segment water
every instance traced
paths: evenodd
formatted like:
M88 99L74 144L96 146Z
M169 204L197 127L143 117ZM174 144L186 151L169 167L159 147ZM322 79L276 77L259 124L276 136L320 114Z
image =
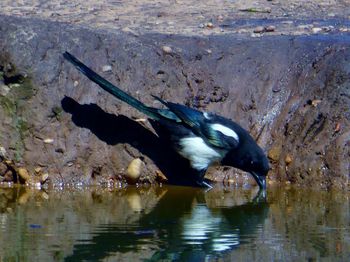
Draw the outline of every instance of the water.
M350 212L349 192L329 192L295 188L270 188L266 195L260 194L257 189L248 190L215 188L209 192L199 189L180 187L168 187L141 189L133 188L114 190L91 188L86 189L42 191L19 187L17 188L0 188L0 261L307 261L350 261Z

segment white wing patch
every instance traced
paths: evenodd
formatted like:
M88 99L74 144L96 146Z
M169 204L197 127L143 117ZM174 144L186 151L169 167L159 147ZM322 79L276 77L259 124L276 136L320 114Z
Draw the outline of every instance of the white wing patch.
M190 161L192 168L199 170L207 169L213 162L220 160L223 156L217 151L213 149L206 144L202 138L198 137L188 137L180 140L179 145L180 143L181 149L179 152L181 155Z
M207 120L210 120L211 119L210 115L206 112L204 112L203 115Z
M212 124L211 127L212 128L217 131L218 131L227 136L233 137L233 138L239 142L239 138L238 134L231 129L223 125L219 124Z

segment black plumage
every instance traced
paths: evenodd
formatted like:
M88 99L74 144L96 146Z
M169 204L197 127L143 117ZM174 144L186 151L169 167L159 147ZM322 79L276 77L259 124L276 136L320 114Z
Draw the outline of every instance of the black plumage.
M142 112L152 119L158 122L170 135L170 139L174 148L180 155L189 160L191 167L196 171L197 175L196 179L197 184L209 186L204 180L204 176L208 167L215 162L220 162L224 165L236 167L252 174L260 188L266 188L266 176L269 169L268 161L263 151L257 144L247 131L233 121L215 114L199 111L183 105L165 101L158 97L154 96L154 98L161 102L167 109L155 108L147 106L112 84L89 68L68 52L66 52L62 55L77 68L81 72L98 85L111 94Z

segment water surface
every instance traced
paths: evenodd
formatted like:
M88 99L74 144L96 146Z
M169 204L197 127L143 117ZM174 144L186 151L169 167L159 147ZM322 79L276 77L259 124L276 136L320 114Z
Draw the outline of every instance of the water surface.
M266 194L259 193L257 189L233 189L215 188L209 191L187 187L128 188L111 190L92 188L42 191L20 187L16 188L0 188L0 261L219 261L306 261L350 261L350 205L348 192L330 192L296 188L270 188Z

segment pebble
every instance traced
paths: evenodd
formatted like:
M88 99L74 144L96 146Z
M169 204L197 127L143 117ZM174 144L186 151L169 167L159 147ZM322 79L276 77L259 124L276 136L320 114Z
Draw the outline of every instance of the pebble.
M156 173L156 180L161 183L166 182L168 181L167 177L159 170L157 170Z
M3 163L0 162L0 176L5 174L8 169L7 165Z
M108 72L112 71L112 66L110 65L105 65L102 67L102 71L104 72Z
M272 147L268 152L268 158L272 160L273 161L278 161L281 153L281 149L279 147L275 146L276 147Z
M6 96L10 91L10 89L7 85L3 84L0 83L0 95L2 96Z
M50 138L47 138L43 140L45 144L51 144L55 141L54 140Z
M207 22L205 25L206 27L210 29L214 28L214 24L211 22Z
M4 147L0 146L0 157L5 158L6 154L6 149Z
M323 29L322 30L325 32L330 32L335 29L334 28L333 26L325 26L321 28Z
M318 27L314 27L311 29L313 31L311 32L315 34L321 32L322 30L323 29Z
M285 162L288 166L292 161L292 158L288 153L285 158Z
M29 180L30 178L30 176L28 172L25 168L18 168L18 171L17 172L20 177L25 181Z
M34 169L35 173L40 173L42 169L41 167L37 167Z
M14 174L13 174L12 170L6 170L8 171L4 174L3 178L3 182L13 182L14 178Z
M13 84L9 84L9 87L10 89L15 88L19 88L21 85L17 83L11 83Z
M261 26L257 26L253 31L255 33L263 33L265 31L265 27Z
M73 86L76 87L80 84L79 83L76 79L73 83Z
M44 173L44 175L43 173L40 179L40 183L43 184L48 180L49 176L49 174L48 173Z
M135 183L139 178L141 174L142 160L139 158L134 158L130 163L126 171L126 177L129 183Z
M172 53L172 48L168 46L163 46L162 49L164 53L168 54Z
M311 105L314 107L317 107L319 103L320 104L322 101L323 100L316 99L311 101Z
M268 32L274 32L276 28L276 27L272 25L268 25L270 26L265 27L265 31Z

